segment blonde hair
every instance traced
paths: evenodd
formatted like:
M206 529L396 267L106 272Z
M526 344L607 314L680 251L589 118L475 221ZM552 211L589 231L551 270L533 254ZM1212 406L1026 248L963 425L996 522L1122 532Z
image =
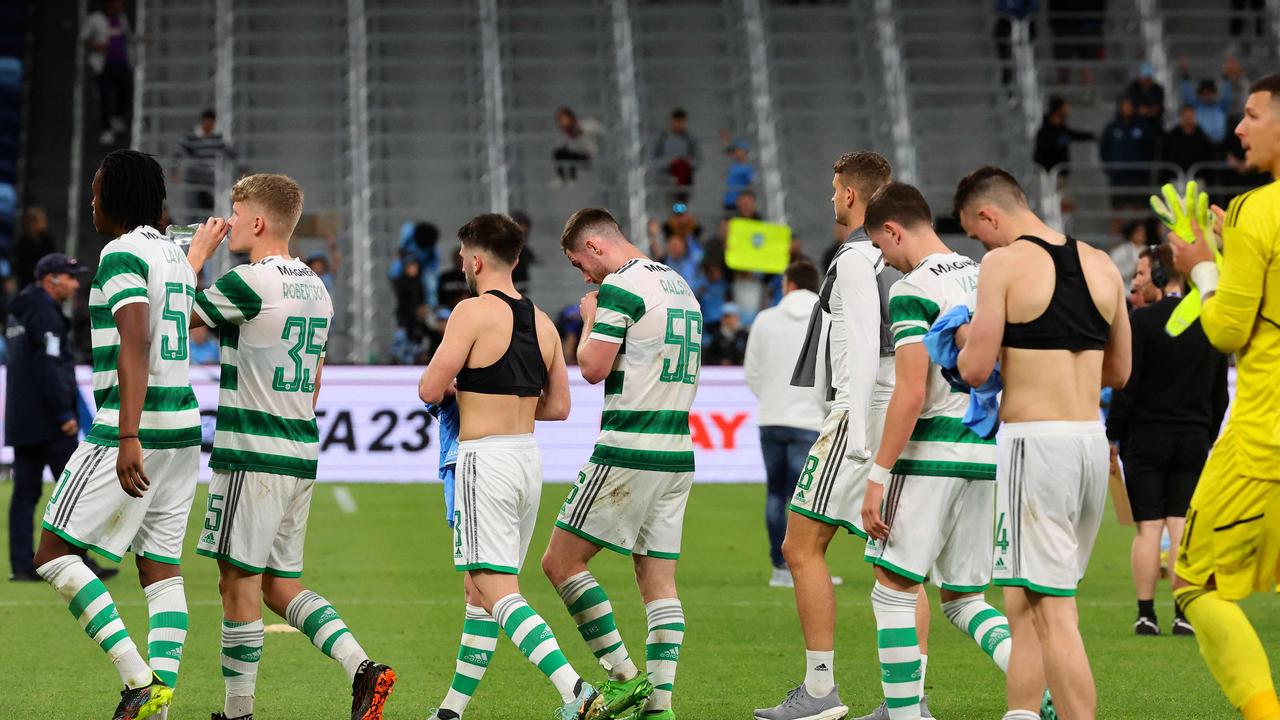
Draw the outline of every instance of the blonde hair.
M304 194L298 184L291 178L283 174L257 173L242 178L231 189L231 202L254 202L261 205L273 223L278 223L283 237L287 238L291 236L300 218L303 206Z

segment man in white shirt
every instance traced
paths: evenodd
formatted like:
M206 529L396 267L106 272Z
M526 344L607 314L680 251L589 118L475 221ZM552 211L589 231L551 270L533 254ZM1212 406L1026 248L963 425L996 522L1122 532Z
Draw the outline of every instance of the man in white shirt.
M789 381L794 367L796 350L803 342L812 310L818 299L821 276L812 262L802 258L790 264L784 273L782 300L778 305L760 312L757 316L747 343L744 368L747 385L759 401L757 420L767 479L767 495L765 513L773 571L770 583L771 587L793 587L793 580L781 551L787 524L787 506L827 410L823 393L818 389L792 386Z

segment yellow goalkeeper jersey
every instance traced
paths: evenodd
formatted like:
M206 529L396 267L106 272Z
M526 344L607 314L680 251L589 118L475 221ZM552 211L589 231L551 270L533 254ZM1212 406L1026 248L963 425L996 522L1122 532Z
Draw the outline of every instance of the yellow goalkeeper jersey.
M1230 436L1241 456L1241 472L1249 477L1280 480L1280 180L1233 198L1228 208L1223 233L1223 261L1217 293L1203 304L1201 326L1212 344L1223 352L1236 353L1238 369L1236 395L1223 436Z

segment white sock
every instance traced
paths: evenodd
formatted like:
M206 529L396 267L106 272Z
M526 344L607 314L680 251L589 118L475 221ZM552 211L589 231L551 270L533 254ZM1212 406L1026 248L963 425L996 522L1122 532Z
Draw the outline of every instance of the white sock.
M225 689L224 714L228 719L246 716L253 712L256 678L264 641L264 625L261 619L248 622L227 621L224 617L221 629L221 663Z
M1039 720L1040 716L1038 712L1026 710L1009 710L1002 718L1002 720Z
M552 631L542 618L527 603L521 595L513 593L497 600L493 606L492 615L506 634L526 658L548 677L566 704L574 700L581 679L564 656Z
M805 687L810 696L817 698L826 697L835 688L834 675L834 651L816 651L806 650L806 662Z
M183 578L179 576L155 582L144 588L149 615L148 654L151 669L164 682L171 687L176 687L188 626L188 612Z
M920 656L921 662L920 694L923 699L925 692L925 682L927 667L928 655L922 652Z
M309 637L314 646L341 664L350 681L354 681L358 668L368 657L333 607L324 598L309 590L303 590L286 606L286 618L290 625L300 630Z
M646 704L645 711L654 713L669 709L671 705L671 697L686 626L681 603L677 598L655 600L645 605L649 631L646 642L646 669L655 689Z
M1009 659L1012 647L1011 635L1006 617L986 602L981 594L968 596L942 603L942 609L947 618L956 628L969 635L992 659L1001 670L1007 673Z
M36 569L37 573L51 585L68 604L69 609L86 633L110 658L125 685L130 688L146 687L152 680L152 670L139 654L119 615L112 597L103 584L78 556L67 555L52 560Z
M897 591L876 582L871 595L877 630L878 655L881 667L881 681L890 720L916 720L920 719L921 659L915 625L915 615L918 593Z

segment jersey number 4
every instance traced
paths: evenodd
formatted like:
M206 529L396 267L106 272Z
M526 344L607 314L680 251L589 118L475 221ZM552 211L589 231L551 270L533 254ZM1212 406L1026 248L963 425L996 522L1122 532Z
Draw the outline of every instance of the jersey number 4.
M665 344L675 348L675 357L664 357L660 381L664 382L692 384L696 383L699 374L703 324L702 316L699 311L670 308L667 312Z
M271 389L280 392L294 392L313 393L315 389L315 374L324 346L315 342L316 332L327 327L328 322L326 318L308 318L297 316L291 316L286 320L281 337L282 340L291 340L296 331L296 339L288 354L293 363L292 367L288 369L293 378L286 380L286 367L275 367ZM313 356L314 360L304 362L303 354Z

